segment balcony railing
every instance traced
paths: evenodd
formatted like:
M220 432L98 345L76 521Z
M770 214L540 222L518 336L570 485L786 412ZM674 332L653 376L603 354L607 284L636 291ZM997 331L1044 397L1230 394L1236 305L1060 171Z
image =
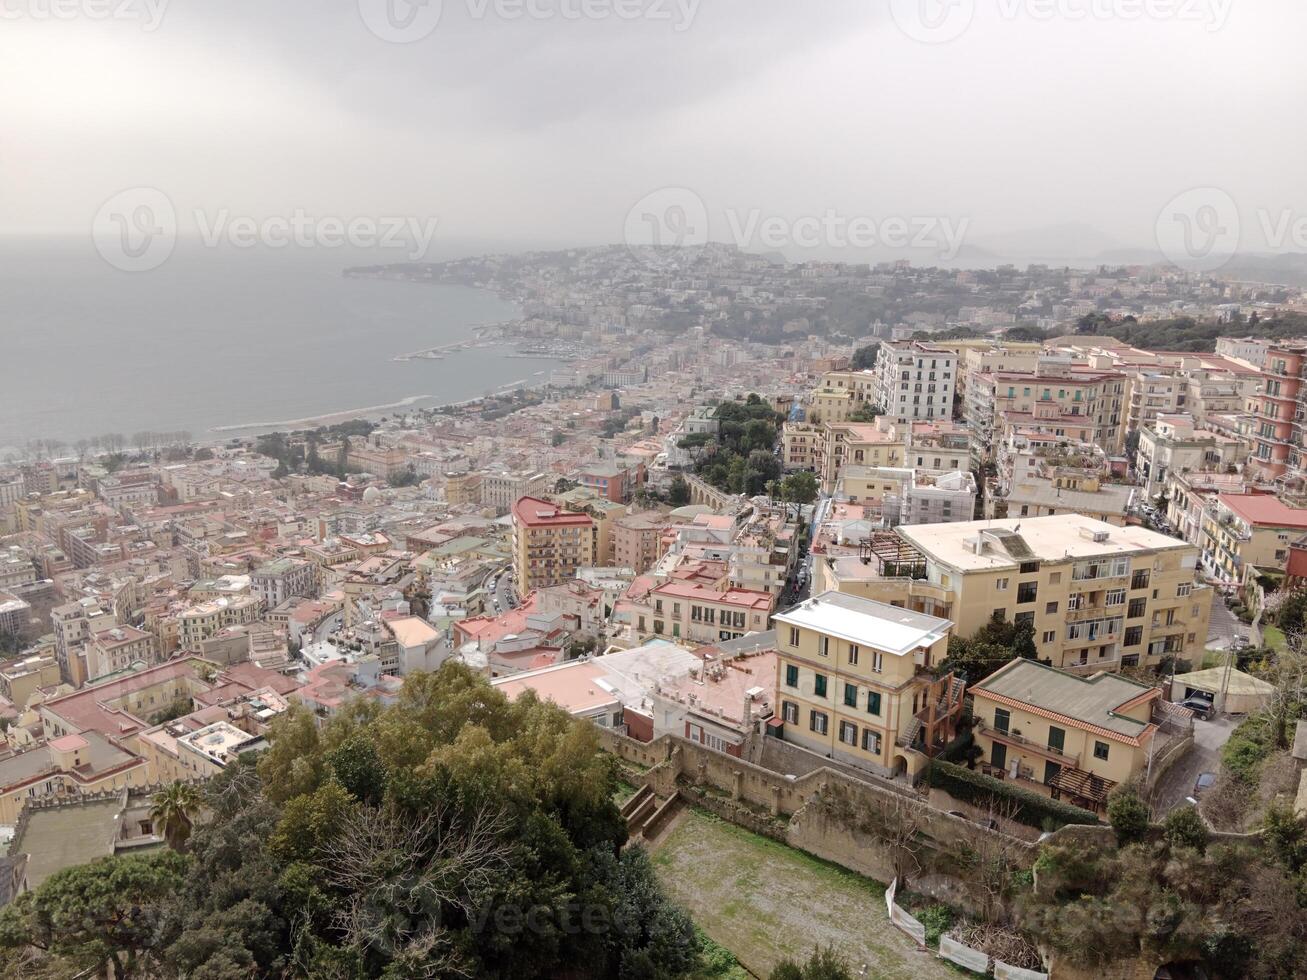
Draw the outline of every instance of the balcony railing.
M1010 731L1003 731L986 725L983 719L977 721L976 728L994 740L1014 747L1027 749L1036 754L1048 757L1063 764L1078 767L1080 758L1066 753L1062 750L1032 740Z

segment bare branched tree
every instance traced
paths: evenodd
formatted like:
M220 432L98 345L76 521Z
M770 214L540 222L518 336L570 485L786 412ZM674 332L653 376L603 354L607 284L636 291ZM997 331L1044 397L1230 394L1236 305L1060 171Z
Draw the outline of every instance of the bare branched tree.
M485 892L509 867L508 819L502 812L481 808L467 814L441 801L416 818L391 807L358 809L346 818L342 831L323 847L321 859L331 885L351 895L332 923L346 943L361 949L382 951L395 962L404 964L404 976L433 977L452 974L469 975L440 920L445 909L456 909L470 916L476 896Z

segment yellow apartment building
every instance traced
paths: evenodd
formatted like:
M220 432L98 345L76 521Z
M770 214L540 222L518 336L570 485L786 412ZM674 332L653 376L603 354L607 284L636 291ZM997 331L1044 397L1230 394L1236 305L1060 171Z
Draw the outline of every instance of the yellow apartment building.
M1168 656L1200 661L1206 641L1213 592L1198 574L1198 549L1186 542L1136 526L1118 527L1078 514L896 527L894 534L878 536L861 556L816 558L813 586L874 598L952 620L959 635L971 636L994 617L1032 624L1041 658L1078 673L1156 665Z
M784 739L817 753L885 776L916 775L933 752L952 738L962 707L964 684L950 675L937 679L931 671L945 658L952 625L947 620L836 592L825 592L773 617L778 655L777 695Z
M883 417L872 423L846 423L827 424L824 428L820 459L820 474L823 490L830 493L836 485L844 465L871 467L903 467L907 455L905 427L901 430Z
M513 533L513 560L515 581L519 596L525 597L530 591L566 583L574 579L577 568L596 565L598 541L595 522L588 514L570 512L549 501L533 497L520 497L512 507Z
M1146 771L1160 727L1154 722L1154 710L1162 691L1113 674L1099 673L1086 679L1030 660L1016 659L971 688L976 743L983 750L983 770L990 775L1100 813L1112 788Z
M1291 507L1273 494L1246 494L1220 493L1215 496L1203 512L1201 531L1202 562L1206 571L1226 583L1241 584L1248 568L1284 569L1287 565L1290 544L1307 532L1307 508Z

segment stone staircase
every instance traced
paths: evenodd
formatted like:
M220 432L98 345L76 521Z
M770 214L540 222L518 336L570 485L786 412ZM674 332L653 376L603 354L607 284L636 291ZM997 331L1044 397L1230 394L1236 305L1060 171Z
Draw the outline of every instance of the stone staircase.
M640 788L621 808L620 813L626 821L630 837L627 844L640 841L648 842L653 840L668 824L680 807L680 792L675 790L670 797L661 800L649 785Z

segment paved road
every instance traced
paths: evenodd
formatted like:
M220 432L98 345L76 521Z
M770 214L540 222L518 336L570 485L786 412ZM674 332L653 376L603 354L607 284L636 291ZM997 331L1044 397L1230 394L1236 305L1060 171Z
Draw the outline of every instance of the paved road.
M494 592L494 599L497 604L496 609L501 613L515 608L517 602L513 587L513 577L511 568L504 571L498 578Z
M1239 720L1224 716L1210 721L1195 720L1195 736L1193 745L1187 753L1173 764L1156 787L1153 794L1155 817L1160 817L1181 804L1193 793L1195 781L1200 773L1218 771L1220 751Z

